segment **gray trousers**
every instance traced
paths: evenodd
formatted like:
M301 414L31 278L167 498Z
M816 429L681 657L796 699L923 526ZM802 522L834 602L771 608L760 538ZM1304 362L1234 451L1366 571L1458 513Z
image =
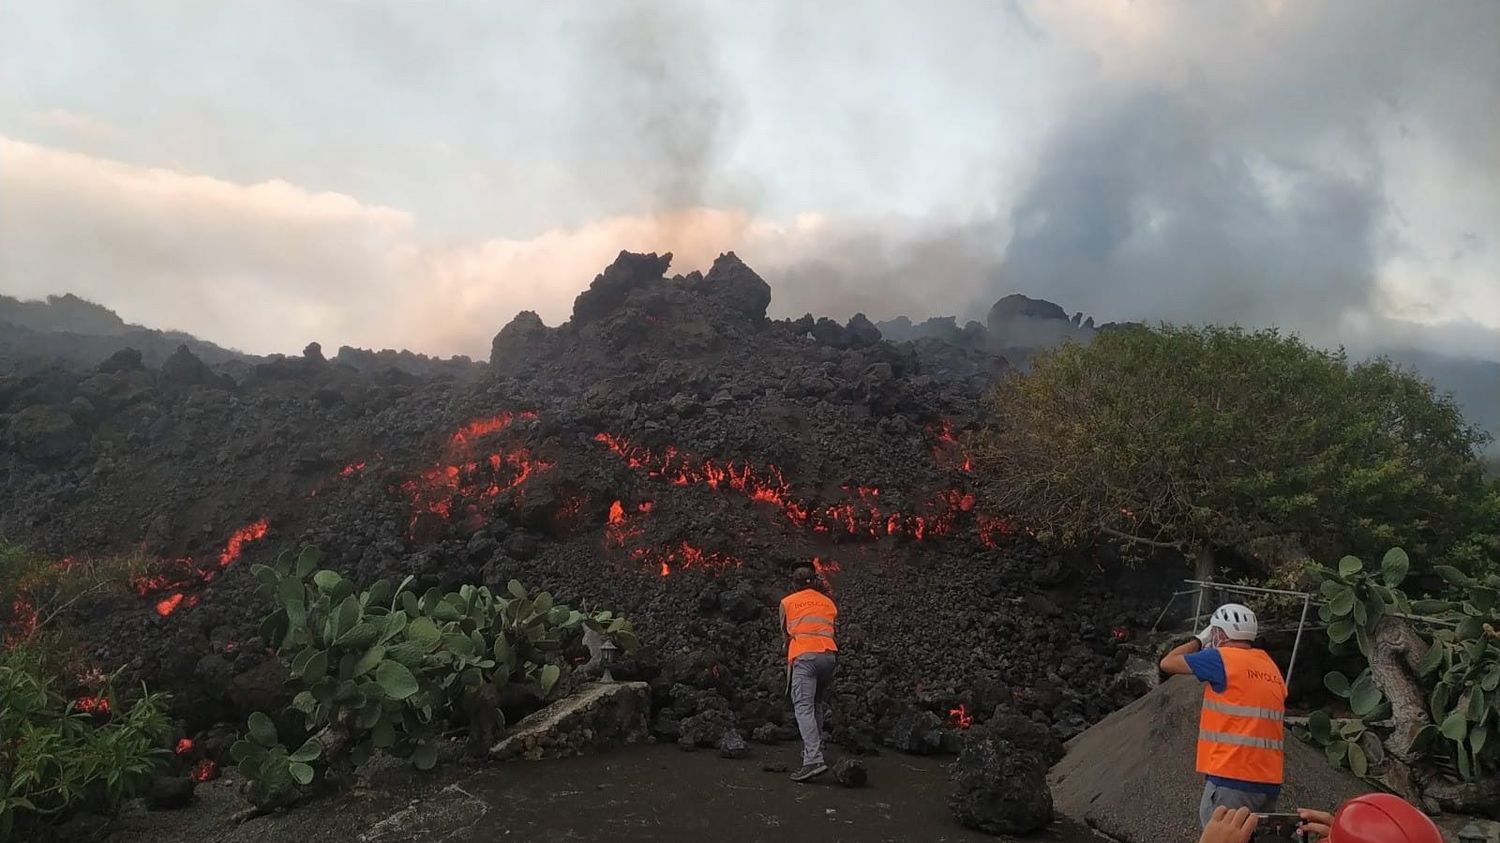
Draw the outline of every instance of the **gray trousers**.
M1200 826L1206 827L1218 806L1224 806L1232 810L1245 807L1256 813L1274 813L1278 798L1277 794L1269 794L1244 791L1218 785L1206 781L1199 808Z
M836 671L836 655L832 652L800 654L789 666L789 689L796 719L803 743L802 759L804 766L825 763L822 744L822 728L827 708L826 699Z

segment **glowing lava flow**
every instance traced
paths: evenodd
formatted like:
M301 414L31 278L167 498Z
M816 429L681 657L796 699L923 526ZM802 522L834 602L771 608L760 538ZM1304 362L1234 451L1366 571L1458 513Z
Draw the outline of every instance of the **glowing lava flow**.
M684 540L682 540L659 551L652 551L645 548L637 548L632 553L633 557L642 561L650 567L658 568L661 577L666 577L677 571L692 570L722 571L732 568L740 568L743 564L742 560L729 555L711 551L706 551Z
M631 540L642 534L642 528L637 521L638 516L633 513L628 515L620 500L616 500L611 504L607 517L605 532L607 544L616 547L623 547ZM635 513L646 514L652 510L652 502L648 501L640 504L635 508Z
M474 440L505 430L515 419L534 420L539 416L533 411L525 411L516 414L504 413L491 417L473 420L465 424L449 436L447 444L450 449L460 450L469 447Z
M537 414L528 411L516 414L509 413L473 420L464 424L446 438L443 452L437 464L423 471L416 477L401 484L401 489L411 501L413 514L410 527L415 535L424 515L445 523L452 521L460 514L466 515L472 523L481 520L479 506L521 486L535 473L550 468L551 464L536 458L524 447L494 450L486 455L477 453L479 440L506 431L516 419L535 419Z
M157 614L166 617L183 605L194 606L198 601L197 595L185 595L182 590L212 582L220 573L240 558L247 544L263 539L269 530L269 520L262 518L234 531L217 557L215 565L201 566L190 556L160 563L170 570L130 578L130 585L142 598L166 592L174 592L158 600L154 607Z
M944 419L936 426L928 426L927 431L938 442L933 448L933 456L938 465L943 466L955 467L964 472L972 472L972 457L954 435L951 421Z
M823 587L831 592L833 585L828 575L838 573L842 568L837 561L830 559L822 559L818 557L811 558L811 564L817 576Z
M27 597L19 596L12 600L10 610L3 637L3 643L8 648L32 636L40 625L39 614L34 604Z
M9 611L0 627L0 645L9 648L32 637L41 626L42 620L33 593L38 585L45 581L45 576L32 572L23 575L14 583L15 593L10 600ZM65 572L78 565L79 561L74 556L68 556L48 564L52 570Z
M226 568L240 557L246 543L261 540L266 534L269 527L269 521L263 518L236 531L231 536L218 558L220 569Z
M630 556L648 569L655 570L663 577L670 576L674 571L689 570L720 571L743 566L743 561L730 555L705 550L685 540L681 540L659 549L641 546L631 549ZM655 508L653 501L645 501L628 508L619 500L614 500L606 514L605 533L605 546L624 547L640 537L644 529L640 522Z
M1014 536L1016 532L1014 525L1005 519L984 515L980 515L977 520L977 530L980 542L987 548L992 549L998 545L1000 538Z
M961 704L957 707L949 710L949 721L952 726L959 729L968 729L973 723L973 717L969 714L965 705Z
M157 602L155 606L155 610L157 614L164 617L170 615L184 601L185 597L184 593L179 592Z
M212 759L202 759L194 766L190 772L190 776L198 783L203 783L217 778L219 774L219 770L217 765Z
M950 534L958 515L973 510L974 495L951 489L931 498L921 515L886 510L879 504L879 488L859 486L843 490L855 499L816 508L795 499L780 469L772 464L760 470L750 463L718 462L711 459L695 459L671 446L657 453L613 434L599 433L594 438L635 470L645 472L646 476L681 486L702 485L711 489L737 492L752 501L772 504L795 524L823 534L878 538L903 534L922 540Z

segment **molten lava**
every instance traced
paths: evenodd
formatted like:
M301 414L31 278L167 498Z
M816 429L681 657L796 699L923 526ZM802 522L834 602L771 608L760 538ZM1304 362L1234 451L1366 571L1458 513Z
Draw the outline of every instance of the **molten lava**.
M959 729L968 729L973 723L973 718L968 712L965 704L960 704L955 708L949 710L949 721L952 726Z
M525 411L517 414L507 412L491 417L472 420L459 428L448 437L447 446L454 450L464 450L471 446L474 440L505 430L517 418L529 420L536 419L538 415L532 411Z
M628 536L624 510L621 501L615 499L608 510L605 532L607 543L617 547L622 547Z
M173 591L155 603L155 611L162 616L169 615L185 603L189 606L197 605L198 595L186 596L182 590L212 582L220 573L240 558L246 545L264 538L269 528L269 520L262 518L234 531L212 565L200 566L191 556L158 562L158 572L132 577L129 584L141 598Z
M594 438L631 467L651 478L682 486L701 485L717 491L733 491L753 501L773 505L795 524L823 534L876 538L905 534L920 540L951 534L957 514L973 510L974 495L951 489L932 498L920 515L884 510L879 503L880 489L866 486L844 487L844 493L854 499L815 508L795 498L780 468L772 464L760 469L749 463L719 462L695 458L671 446L657 453L611 433L598 433Z
M482 521L480 505L518 488L534 473L550 468L551 464L533 457L526 447L502 448L483 455L476 452L478 441L507 430L516 418L535 419L537 414L530 411L517 414L506 413L466 423L448 437L438 464L423 471L416 477L401 484L401 490L411 499L413 514L410 526L414 535L424 514L442 522L451 522L461 514L476 529Z
M202 759L190 770L190 775L193 780L199 783L204 783L216 779L219 775L219 769L217 764L211 759Z
M655 554L649 552L638 554L638 558L648 559L651 566L659 566L660 575L666 577L676 571L689 570L723 571L732 568L740 568L743 564L742 560L729 555L711 551L706 551L683 539Z
M818 557L812 557L811 564L818 579L826 590L832 591L832 584L829 578L830 574L838 573L841 569L839 563L831 559L822 559Z
M26 596L16 596L11 603L10 612L2 642L8 647L32 637L40 625L39 614L34 604Z
M232 534L225 548L220 554L218 560L221 569L227 567L240 557L245 543L260 540L266 535L269 525L268 520L263 518L255 522L239 529Z
M185 596L183 593L179 592L159 601L155 605L155 610L157 614L164 617L169 615L173 612L183 603Z
M339 475L344 478L352 478L362 473L367 464L364 460L356 463L351 463L345 466L340 470Z
M180 756L188 753L194 748L194 742L189 738L185 737L178 740L174 750L175 754Z
M991 516L982 515L977 518L977 530L980 541L986 548L993 549L998 545L1000 538L1013 536L1016 532L1014 526L1004 519Z
M927 430L937 443L933 446L934 461L941 466L954 467L963 472L972 472L972 457L954 435L951 420L944 419L936 426L929 426Z

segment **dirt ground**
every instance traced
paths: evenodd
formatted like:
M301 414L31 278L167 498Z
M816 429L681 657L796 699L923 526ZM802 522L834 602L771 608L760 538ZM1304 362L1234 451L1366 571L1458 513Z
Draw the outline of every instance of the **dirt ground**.
M200 787L196 805L178 812L131 812L119 821L111 843L177 843L277 841L296 843L491 843L495 841L567 841L752 843L756 841L838 843L940 843L996 839L960 828L947 808L948 780L940 761L889 754L869 759L870 786L854 790L842 788L829 776L810 786L792 783L785 773L765 772L765 765L795 763L795 748L757 748L751 758L727 761L710 752L685 753L671 746L640 746L597 757L537 762L514 762L479 768L447 767L426 775L397 768L373 777L368 788L303 805L291 811L233 826L228 819L243 806L229 783L217 782ZM1096 838L1082 826L1061 820L1047 832L1027 839L1041 843L1083 843Z

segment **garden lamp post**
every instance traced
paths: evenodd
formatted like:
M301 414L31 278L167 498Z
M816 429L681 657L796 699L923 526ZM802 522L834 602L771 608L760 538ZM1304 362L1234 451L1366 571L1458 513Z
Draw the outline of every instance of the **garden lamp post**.
M611 668L614 663L619 648L615 645L611 639L606 638L600 648L600 652L603 668L603 673L601 677L602 682L612 683L616 681L613 677L611 672Z

